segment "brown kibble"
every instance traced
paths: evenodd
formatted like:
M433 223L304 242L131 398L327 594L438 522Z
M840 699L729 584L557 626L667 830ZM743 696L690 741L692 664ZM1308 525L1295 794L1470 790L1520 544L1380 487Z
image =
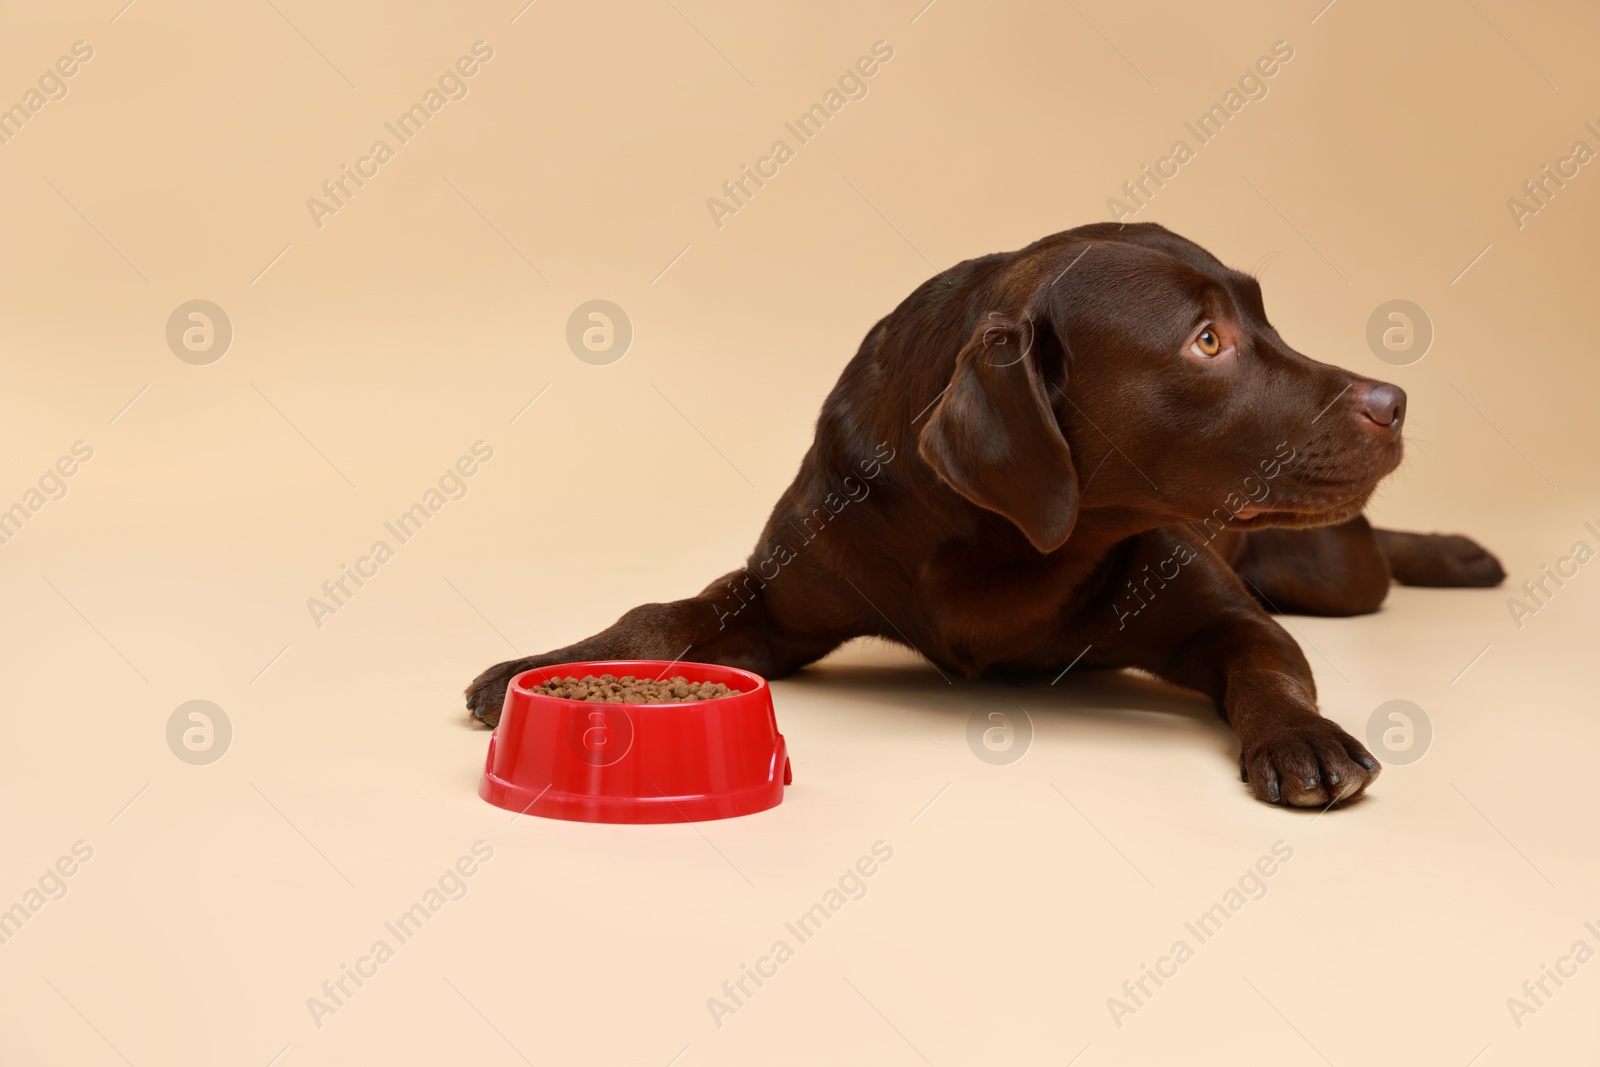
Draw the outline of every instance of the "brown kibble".
M667 680L642 679L629 675L619 679L612 675L595 676L587 675L580 679L571 675L564 679L558 676L549 679L533 690L546 696L589 701L649 704L686 702L738 695L741 691L732 689L724 684L690 680L682 674Z

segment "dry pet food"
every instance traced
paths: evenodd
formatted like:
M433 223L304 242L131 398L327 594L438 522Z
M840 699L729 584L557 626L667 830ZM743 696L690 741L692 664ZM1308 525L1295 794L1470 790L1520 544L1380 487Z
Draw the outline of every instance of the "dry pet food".
M587 675L583 677L550 678L533 690L547 696L590 701L651 704L697 701L736 695L740 692L722 683L691 682L681 675L663 680L644 679L629 675L618 678L610 673L601 676Z

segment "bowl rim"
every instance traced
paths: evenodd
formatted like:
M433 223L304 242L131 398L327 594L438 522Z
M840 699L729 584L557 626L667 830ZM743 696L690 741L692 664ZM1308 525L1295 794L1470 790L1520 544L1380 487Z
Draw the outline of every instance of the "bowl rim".
M686 660L612 659L559 663L520 672L511 679L509 690L540 702L539 706L551 707L625 709L652 713L659 710L685 710L713 703L740 702L765 696L769 688L767 680L763 676L744 669L725 665ZM524 681L531 675L559 672L564 676L572 672L568 668L582 668L585 673L597 675L610 673L621 676L616 667L638 667L646 665L662 667L655 680L659 680L674 668L687 667L692 674L694 668L709 668L717 672L729 672L749 682L748 687L728 696L708 700L657 702L591 701L552 696L528 687Z

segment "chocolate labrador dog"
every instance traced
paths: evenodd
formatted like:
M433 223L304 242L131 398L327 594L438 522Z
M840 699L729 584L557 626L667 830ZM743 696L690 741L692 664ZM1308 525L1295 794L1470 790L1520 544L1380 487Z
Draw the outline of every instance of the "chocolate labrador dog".
M746 564L689 599L637 606L604 632L558 650L490 667L467 688L467 707L488 725L497 723L509 680L522 670L569 661L638 657L714 662L781 678L861 634L907 644L945 671L975 678L1058 678L1067 668L1136 668L1210 696L1239 739L1241 776L1263 802L1320 807L1358 797L1380 773L1379 763L1357 739L1318 712L1312 672L1298 645L1268 612L1352 615L1376 611L1393 580L1421 586L1496 586L1505 575L1494 557L1465 537L1374 530L1360 513L1376 487L1402 460L1403 390L1305 357L1269 323L1258 282L1157 224L1098 224L1058 233L1020 250L965 261L926 282L872 329L825 402L810 449Z

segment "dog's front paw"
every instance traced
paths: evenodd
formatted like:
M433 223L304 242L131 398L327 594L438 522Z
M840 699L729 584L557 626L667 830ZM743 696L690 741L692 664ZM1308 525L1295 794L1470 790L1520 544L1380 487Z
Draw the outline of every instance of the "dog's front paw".
M1498 559L1474 540L1460 535L1438 535L1436 543L1438 551L1436 563L1439 571L1439 584L1453 587L1486 588L1497 586L1505 579L1506 574Z
M1507 577L1500 561L1490 552L1471 538L1454 534L1419 534L1379 531L1380 545L1389 560L1392 575L1404 585L1441 588L1487 588L1499 585Z
M1325 807L1350 800L1362 794L1381 772L1381 765L1362 744L1329 719L1314 714L1267 726L1243 743L1240 757L1241 775L1260 801L1298 807Z
M473 716L491 728L497 725L501 715L507 689L512 678L521 672L541 665L539 658L524 658L495 665L482 672L466 689L466 706Z

